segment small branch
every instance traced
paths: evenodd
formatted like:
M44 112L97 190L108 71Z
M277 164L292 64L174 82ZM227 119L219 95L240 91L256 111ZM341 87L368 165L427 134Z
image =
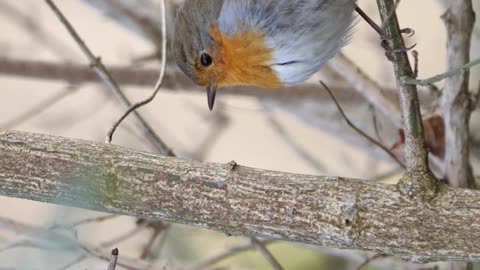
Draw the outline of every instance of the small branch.
M359 134L375 145L377 146L387 153L391 158L395 160L400 167L405 168L405 166L392 151L370 136L363 131L351 122L345 113L335 97L329 87L321 81L320 82L329 94L331 97L340 113L348 125L353 129Z
M399 187L401 191L409 196L413 197L417 196L423 199L432 199L435 195L437 183L432 175L428 166L428 153L425 142L424 133L417 90L416 85L408 85L402 82L401 78L408 77L413 77L413 72L408 57L397 17L396 12L391 13L396 6L393 0L377 0L377 4L379 9L382 22L385 28L386 37L384 37L385 43L390 51L387 51L388 57L392 62L397 83L400 100L400 106L404 123L405 139L405 157L408 177L407 175L403 180L409 179L410 182L400 182Z
M416 262L426 262L442 260L452 260L480 262L480 222L477 222L480 215L480 191L442 186L437 196L427 204L405 195L397 186L341 177L318 176L295 174L244 167L185 160L140 152L112 145L45 135L0 130L0 195L65 205L98 211L191 225L223 232L230 235L239 235L277 239L302 243L352 249L370 250L389 255L397 255ZM24 168L37 168L30 171Z
M161 43L162 55L160 71L158 79L155 85L153 93L146 99L142 101L132 105L113 125L107 134L106 143L111 143L113 135L117 128L129 114L133 112L141 107L150 103L156 96L162 87L165 75L166 65L166 60L167 58L166 53L167 41L166 18L166 4L165 0L160 1L161 5L162 29L162 41ZM175 156L171 149L170 149L163 143L162 147L163 152L159 152L168 156Z
M374 261L378 259L386 257L386 255L382 254L377 254L373 256L369 258L368 258L362 263L355 268L355 270L362 270L362 269L373 261Z
M480 64L480 59L477 59L464 65L458 68L452 70L426 79L418 80L408 77L402 77L401 79L402 83L407 84L424 86L428 86L435 83L455 76L460 75L468 71L475 66Z
M66 264L56 270L68 270L72 267L78 264L87 258L87 256L83 254L79 256L77 256L77 257Z
M106 215L102 216L91 218L81 220L74 223L68 224L57 224L50 227L49 226L49 230L62 229L71 229L79 226L88 224L93 223L97 223L104 222L104 221L118 217L118 215Z
M193 264L189 267L186 269L193 270L200 270L205 269L219 262L227 259L231 257L239 254L239 253L255 249L251 241L248 241L247 243L239 245L222 252L221 253L208 258ZM261 243L265 246L270 244L274 242L275 241L268 240L266 241L261 241Z
M119 253L118 248L116 248L112 250L111 253L110 264L109 262L108 270L114 270L116 269Z
M131 105L127 98L107 69L103 64L99 58L95 56L87 46L67 19L54 3L53 0L45 0L47 4L52 10L78 45L84 54L89 60L91 65L102 80L106 84L107 88L111 90L124 106L131 107ZM167 146L158 136L144 119L136 112L134 112L135 120L147 138L159 153L165 155L171 155L172 151Z
M143 250L140 256L140 259L145 260L151 257L152 253L152 249L154 245L155 242L160 235L165 232L169 229L169 225L164 223L160 221L154 222L150 222L146 221L150 224L147 226L153 229L152 235L148 238L148 241Z
M270 265L273 270L283 270L283 268L276 259L266 247L263 243L254 237L252 237L251 240L252 244L256 249L265 259Z

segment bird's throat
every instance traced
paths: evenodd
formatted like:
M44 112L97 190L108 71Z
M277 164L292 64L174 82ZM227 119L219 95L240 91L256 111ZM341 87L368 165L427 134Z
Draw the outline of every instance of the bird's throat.
M209 33L215 41L218 50L214 55L214 69L212 74L220 87L239 85L253 85L266 88L274 88L283 86L276 73L270 66L273 62L273 50L265 46L265 41L264 37L253 31L245 31L226 36L221 33L217 25L213 25L210 30Z

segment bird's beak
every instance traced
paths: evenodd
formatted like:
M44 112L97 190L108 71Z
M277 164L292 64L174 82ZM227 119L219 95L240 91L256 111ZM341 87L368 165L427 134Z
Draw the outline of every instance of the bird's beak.
M212 80L211 80L206 89L207 93L208 106L210 110L211 112L212 110L214 105L216 93L217 87L216 83Z

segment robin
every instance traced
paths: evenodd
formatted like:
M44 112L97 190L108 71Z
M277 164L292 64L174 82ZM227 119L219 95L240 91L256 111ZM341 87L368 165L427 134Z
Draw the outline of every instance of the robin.
M213 109L217 88L239 85L251 85L266 88L273 88L298 85L315 73L347 43L351 32L357 0L186 0L177 12L173 45L174 56L180 69L198 85L206 87L209 110Z

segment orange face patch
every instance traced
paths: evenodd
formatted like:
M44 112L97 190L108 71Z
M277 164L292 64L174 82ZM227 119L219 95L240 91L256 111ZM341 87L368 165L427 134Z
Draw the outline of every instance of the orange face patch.
M209 33L216 43L217 47L217 51L213 52L209 52L214 61L212 65L196 72L196 76L199 85L206 86L212 79L220 87L224 87L238 85L253 85L268 88L276 88L282 85L275 72L268 66L272 59L272 50L265 47L264 37L252 31L248 31L236 34L230 37L223 36L215 24L210 30Z

